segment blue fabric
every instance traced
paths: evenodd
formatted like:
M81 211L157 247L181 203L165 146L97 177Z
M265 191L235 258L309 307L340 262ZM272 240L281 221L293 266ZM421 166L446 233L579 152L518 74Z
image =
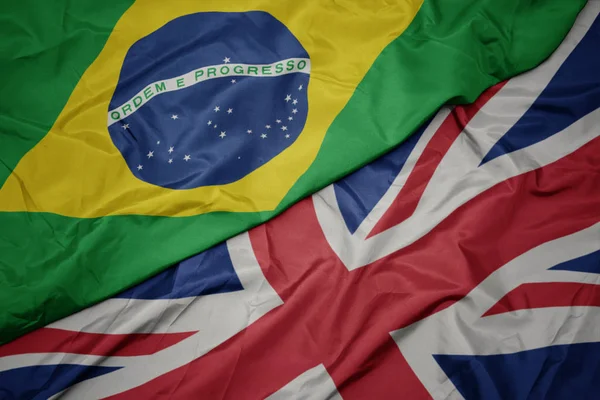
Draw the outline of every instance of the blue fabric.
M597 47L600 40L600 22L597 18L589 31L572 53L568 57L550 82L527 112L520 119L490 150L482 160L482 165L502 155L510 153L537 143L563 130L600 106L600 52Z
M19 399L36 400L46 399L79 382L99 376L120 369L120 367L103 367L69 364L62 364L60 365L44 365L18 368L0 372L0 399L7 400Z
M578 344L553 346L510 354L479 356L447 355L434 355L435 359L466 400L484 399L489 400L516 400L535 399L554 400L575 399L580 400L600 398L600 343L582 343Z
M171 299L230 292L243 290L243 287L235 271L225 242L181 262L174 266L130 289L115 297L122 298L149 299Z
M362 222L389 188L398 174L428 125L430 121L422 126L417 132L396 148L390 152L342 179L334 184L334 189L341 213L348 229L351 233L355 232Z
M307 94L309 75L298 72L286 75L267 77L223 77L204 81L186 88L156 95L134 113L109 127L111 138L123 156L132 173L141 180L166 188L184 189L235 182L266 163L293 143L302 132L308 111ZM151 83L185 74L202 67L223 64L226 57L233 63L258 64L270 64L289 58L308 58L306 51L284 25L266 12L224 13L215 12L191 14L176 19L132 45L125 58L117 86L108 110L121 106Z
M591 273L600 274L600 250L599 250L578 258L564 262L555 266L549 269L554 270L562 270Z

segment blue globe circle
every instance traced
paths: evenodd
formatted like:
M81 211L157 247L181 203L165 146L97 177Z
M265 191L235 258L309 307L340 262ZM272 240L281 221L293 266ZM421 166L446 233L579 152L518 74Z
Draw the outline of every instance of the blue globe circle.
M300 43L284 25L266 12L225 13L211 12L191 14L177 18L132 45L124 60L118 83L109 106L109 133L133 174L144 182L172 189L186 189L235 182L266 163L293 143L301 133L305 124L308 110L309 56Z

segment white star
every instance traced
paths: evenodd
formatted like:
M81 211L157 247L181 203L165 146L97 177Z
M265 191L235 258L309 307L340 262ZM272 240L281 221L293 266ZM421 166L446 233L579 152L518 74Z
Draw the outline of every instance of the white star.
M215 113L216 112L220 111L220 107L218 106L217 105L214 109Z
M267 135L263 133L262 135L261 133L261 138L263 139L267 138Z
M239 157L238 155L238 160L241 159L240 155Z
M297 109L293 109L292 112L294 114L295 114L299 111Z
M303 89L303 85L300 85L298 88L299 92L300 91Z
M233 78L231 81L232 84L235 84L236 82L235 78L234 80Z
M228 63L230 62L230 58L229 57L225 57L223 60L224 63Z
M266 125L265 128L267 129L271 129L271 125Z
M226 135L225 131L222 131L219 136L219 137L223 139Z
M232 108L229 108L227 111L228 114L232 114L233 110Z
M287 126L282 126L281 129L283 131L287 131Z
M287 134L286 133L285 138L289 138L290 136L291 135Z
M168 150L169 154L173 152L174 151L174 147L172 145Z
M129 124L123 124L122 127L122 129L128 129L129 128Z
M157 141L157 145L161 144L160 143L160 141Z
M291 94L288 94L285 98L284 100L287 102L289 102L291 99Z
M208 124L209 126L212 124L212 120L210 120L207 122L207 126Z
M295 98L292 102L293 105L296 105L298 102L297 98L296 100Z
M184 161L186 161L186 162L190 160L191 156L190 158L190 155L185 155L184 157Z
M173 161L173 159L169 159L168 162L170 165Z
M141 164L137 166L137 169L138 171L143 169L143 167Z
M149 153L147 155L148 159L153 157L153 153L154 153L153 151L149 151Z
M171 119L176 120L178 119L178 115L174 114L171 116Z
M216 129L218 125L216 124L214 124L213 127L214 128Z
M294 117L290 116L288 118L289 121L293 120L293 118Z
M281 120L277 119L276 122L277 124L281 123Z
M252 133L252 130L247 130L247 133L250 134Z

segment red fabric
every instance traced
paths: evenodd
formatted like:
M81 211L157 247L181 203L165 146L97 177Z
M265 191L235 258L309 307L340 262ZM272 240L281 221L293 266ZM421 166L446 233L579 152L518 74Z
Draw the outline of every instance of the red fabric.
M80 332L50 328L41 328L0 347L0 357L18 354L37 353L58 353L62 352L80 354L115 356L134 356L151 354L171 346L192 335L196 332L153 334L104 334Z
M551 283L531 283L519 286L504 297L483 315L486 316L524 309L549 307L572 306L600 306L600 286L592 284L588 284L565 282L555 282Z
M257 257L267 279L283 300L283 304L204 356L132 390L110 398L120 399L157 398L181 399L200 398L240 399L265 397L279 389L309 368L324 364L344 399L387 398L394 392L394 398L420 399L429 397L391 339L390 333L449 306L464 296L492 272L517 256L547 241L577 232L598 222L600 205L600 174L591 174L590 169L600 172L600 139L595 139L571 154L545 167L506 180L463 205L425 236L411 245L369 265L349 272L330 247L319 226L311 198L299 203L281 216L251 231L250 235Z

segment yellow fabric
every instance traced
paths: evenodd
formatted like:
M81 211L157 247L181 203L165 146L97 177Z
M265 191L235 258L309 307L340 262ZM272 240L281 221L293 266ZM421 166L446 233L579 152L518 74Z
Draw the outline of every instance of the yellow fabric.
M82 77L54 125L42 141L23 157L0 191L0 211L30 211L47 212L76 217L134 214L170 216L188 216L214 211L252 212L274 209L299 177L307 170L314 159L330 124L348 101L355 89L384 47L401 34L411 22L423 0L304 0L246 0L194 0L184 1L138 0L120 19L101 53ZM308 92L309 113L303 132L296 142L269 162L238 181L225 185L176 190L159 187L139 180L130 171L120 153L111 140L107 127L108 105L117 84L122 63L131 45L179 16L204 11L247 11L252 10L266 11L285 24L307 51L311 59L311 77Z

